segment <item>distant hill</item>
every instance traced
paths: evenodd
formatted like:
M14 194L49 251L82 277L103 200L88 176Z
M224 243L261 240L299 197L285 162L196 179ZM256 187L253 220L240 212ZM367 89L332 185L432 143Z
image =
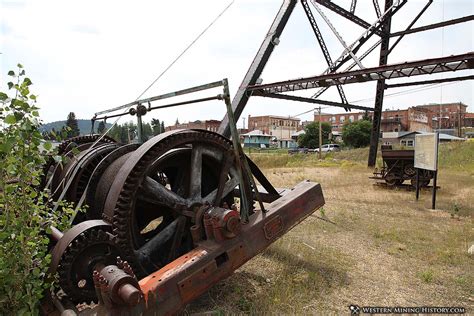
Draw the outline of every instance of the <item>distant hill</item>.
M46 131L50 132L53 128L57 131L61 130L62 127L66 125L66 120L61 120L63 121L57 121L43 124L40 128L41 132ZM80 130L80 134L83 135L90 134L91 132L91 122L90 120L82 119L78 119L78 126ZM94 132L97 132L97 129L100 122L96 121L94 125ZM113 125L109 123L106 123L106 128L109 128Z

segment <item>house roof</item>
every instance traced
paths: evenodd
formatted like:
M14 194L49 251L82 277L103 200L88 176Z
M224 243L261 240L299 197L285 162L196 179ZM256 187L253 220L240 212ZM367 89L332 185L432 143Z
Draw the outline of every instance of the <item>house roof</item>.
M301 131L298 131L294 133L291 134L291 137L298 136L303 135L301 134L305 134L305 131L303 130L299 130Z
M260 130L253 130L249 132L241 135L242 136L246 136L250 137L253 136L266 137L270 138L273 136L264 133Z
M262 116L248 116L251 118L259 118L266 117L270 118L283 119L297 121L302 121L298 118L289 116L285 116L269 115L264 115Z

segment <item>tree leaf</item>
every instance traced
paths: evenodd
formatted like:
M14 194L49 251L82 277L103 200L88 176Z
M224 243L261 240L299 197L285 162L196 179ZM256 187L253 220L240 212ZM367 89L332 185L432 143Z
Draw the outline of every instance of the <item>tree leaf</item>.
M15 76L15 72L11 70L8 72L9 77L10 76Z
M32 82L27 76L23 81L24 84L28 86L33 84L32 83Z
M8 99L8 95L2 92L0 92L0 101L6 101L4 100Z
M50 151L52 147L52 143L48 141L47 143L46 141L43 145L46 151Z
M5 123L10 124L14 124L16 123L16 119L14 114L9 114L5 119Z

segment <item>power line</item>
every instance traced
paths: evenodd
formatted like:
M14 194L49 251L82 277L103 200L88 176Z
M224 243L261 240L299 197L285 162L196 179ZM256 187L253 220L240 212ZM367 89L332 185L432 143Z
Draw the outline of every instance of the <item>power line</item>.
M442 83L432 84L424 87L420 87L402 91L389 94L386 94L385 97L393 97L395 96L409 94L421 91L432 89L441 86L451 85L456 83L458 82L453 82L449 83ZM365 98L367 99L362 99L351 101L349 102L352 103L357 103L374 100L376 98Z
M188 46L167 66L141 94L137 97L135 101L139 100L169 69L199 40L212 26L228 9L234 2L236 0L232 0L220 13ZM67 191L73 180L75 171L66 184L58 199L58 200L53 209L53 212L56 211L60 203L63 199ZM93 149L102 139L102 138L112 130L121 118L123 116L119 116L114 122L111 127L106 130L89 148L89 151ZM85 197L85 191L75 209L76 213L78 211L82 204ZM128 112L132 105L126 109L125 109L124 113ZM49 186L52 178L51 178L47 185Z
M145 90L138 96L136 100L140 99L165 73L191 48L212 26L230 7L234 2L236 0L232 0L221 12L196 38L171 62Z

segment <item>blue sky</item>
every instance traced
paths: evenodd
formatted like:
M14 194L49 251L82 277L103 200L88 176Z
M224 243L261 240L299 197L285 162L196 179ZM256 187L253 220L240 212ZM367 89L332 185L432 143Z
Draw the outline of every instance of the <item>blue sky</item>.
M0 71L2 88L6 85L5 74L19 62L24 65L34 84L33 91L38 94L42 117L45 122L64 119L71 110L80 118L90 118L95 112L133 101L156 77L221 11L230 2L213 0L191 1L116 1L0 0ZM278 0L235 0L232 6L215 24L145 96L151 96L229 77L232 96L236 91L282 2ZM262 76L264 83L320 74L327 66L301 6L297 6ZM473 51L473 22L406 36L389 58L389 63L430 58ZM474 113L474 96L473 81L465 81L408 94L389 96L385 99L385 108L406 108L413 105L444 102L464 102ZM147 114L146 119L158 118L172 125L178 116L181 122L198 119L221 119L225 111L223 103L217 101L198 105L190 105ZM474 0L436 0L415 26L423 25L473 14ZM293 115L312 109L314 105L253 97L250 101L242 116L267 114L282 115ZM360 105L373 106L375 83L349 85L344 88L349 101L361 100ZM427 0L410 0L394 18L392 26L393 31L402 30L425 4ZM325 12L346 42L351 44L364 30L323 8ZM315 10L315 15L334 60L344 49ZM355 13L371 23L376 19L371 0L359 0ZM378 49L362 62L365 67L376 66L378 59ZM338 101L337 89L332 88L323 95L323 99ZM423 77L429 79L472 74L472 70L457 73ZM349 0L333 0L340 5L348 8ZM410 88L387 90L387 94L414 89ZM324 112L331 113L340 112L339 108L325 108ZM310 96L315 91L302 91L297 95ZM221 92L217 90L198 95L213 95ZM302 119L312 119L312 114L305 114Z

